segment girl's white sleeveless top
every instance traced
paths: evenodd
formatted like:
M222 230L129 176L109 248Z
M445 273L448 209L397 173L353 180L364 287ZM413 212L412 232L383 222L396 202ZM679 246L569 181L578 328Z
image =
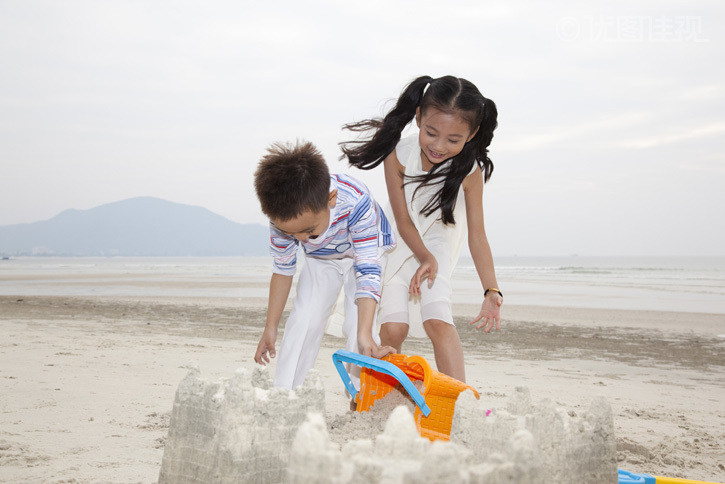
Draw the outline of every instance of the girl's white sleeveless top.
M456 225L444 225L440 219L440 209L427 217L420 213L433 194L440 188L440 184L425 186L414 193L418 183L405 184L404 190L406 202L411 219L429 250L434 246L433 252L436 258L451 257L451 268L455 267L467 236L467 224L464 192L460 187L454 213ZM396 155L401 165L405 167L405 177L424 175L421 158L421 149L418 142L418 132L401 140L396 147ZM414 254L400 236L395 225L397 245L393 251L389 252L383 282L389 281ZM409 314L411 330L416 327L423 329L420 313L416 303L418 299L411 299L409 306ZM386 212L391 223L395 223L389 203ZM450 278L451 274L438 274L437 277ZM471 173L478 168L475 164Z

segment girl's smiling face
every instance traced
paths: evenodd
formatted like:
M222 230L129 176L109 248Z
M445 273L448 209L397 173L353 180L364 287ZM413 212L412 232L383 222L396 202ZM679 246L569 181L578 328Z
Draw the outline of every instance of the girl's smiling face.
M471 132L471 128L463 118L456 114L450 114L433 107L428 107L422 114L419 107L416 111L416 122L419 128L419 143L422 155L422 169L428 172L433 166L460 154L466 142L470 141L479 129Z

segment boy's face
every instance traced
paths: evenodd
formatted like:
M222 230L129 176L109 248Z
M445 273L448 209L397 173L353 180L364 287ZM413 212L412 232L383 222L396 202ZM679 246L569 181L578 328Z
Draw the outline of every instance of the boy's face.
M328 206L323 210L318 212L314 212L310 210L304 212L297 217L285 221L271 220L272 224L278 229L287 235L292 236L298 240L304 242L310 239L315 239L320 235L328 228L330 221L330 209L334 207L336 202L337 190L331 190Z

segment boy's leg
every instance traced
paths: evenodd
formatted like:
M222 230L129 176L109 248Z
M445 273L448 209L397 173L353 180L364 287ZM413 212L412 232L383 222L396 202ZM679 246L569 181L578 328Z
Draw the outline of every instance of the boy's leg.
M358 326L357 305L355 302L355 295L357 288L356 274L353 265L352 259L339 260L340 264L344 286L344 310L343 335L347 338L346 343L346 350L359 354L357 331ZM360 389L360 379L361 367L346 362L345 366L355 388ZM374 342L379 343L374 320L372 330Z
M274 381L275 386L292 389L302 384L309 370L313 367L318 354L326 323L331 312L342 284L340 270L335 261L323 260L307 257L297 282L294 306L285 325L282 341L278 355Z

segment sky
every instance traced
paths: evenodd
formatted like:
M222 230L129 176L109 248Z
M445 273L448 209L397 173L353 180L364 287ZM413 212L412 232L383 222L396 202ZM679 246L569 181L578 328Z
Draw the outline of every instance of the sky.
M341 125L385 114L406 84L419 75L452 75L470 80L498 106L499 124L489 151L496 170L484 189L484 220L494 256L631 255L725 255L725 4L719 0L667 1L397 1L281 0L276 2L131 0L75 1L0 0L0 226L46 220L69 208L83 210L136 196L151 196L206 208L238 223L266 223L253 192L253 172L266 147L274 142L312 141L322 151L333 172L349 172L366 182L383 204L387 196L382 169L362 172L339 160L339 143L353 138Z

